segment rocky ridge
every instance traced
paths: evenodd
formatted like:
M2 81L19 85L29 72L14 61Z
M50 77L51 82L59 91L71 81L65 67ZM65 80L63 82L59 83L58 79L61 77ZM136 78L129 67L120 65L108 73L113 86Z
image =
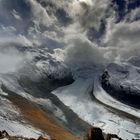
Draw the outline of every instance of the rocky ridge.
M118 140L122 140L120 137L115 134L111 134L109 133L107 134L103 133L101 129L97 127L93 127L88 130L83 138L83 140L115 140L113 139ZM54 139L49 139L42 136L42 135L37 138L38 139L32 138L28 138L21 136L13 136L9 135L7 131L5 130L1 131L0 132L0 139L3 140L56 140Z

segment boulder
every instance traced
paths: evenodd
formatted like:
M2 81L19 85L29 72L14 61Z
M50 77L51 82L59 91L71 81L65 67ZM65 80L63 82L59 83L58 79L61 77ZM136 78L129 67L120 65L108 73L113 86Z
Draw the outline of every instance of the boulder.
M41 136L37 139L40 140L49 140L45 138L46 137Z
M0 139L4 138L3 137L3 135L1 131L0 132Z
M115 134L107 134L106 136L106 140L110 140L114 139L123 140Z
M85 140L110 140L117 139L115 140L119 139L117 140L122 140L120 137L115 134L107 134L103 133L101 129L97 127L94 127L90 128L87 132L87 133L84 139Z
M4 130L2 131L0 131L0 139L4 138L9 137L9 134Z
M3 136L5 137L9 137L9 133L8 135L7 131L3 130L2 133Z
M105 140L101 129L96 127L93 127L88 130L88 131L85 139L88 140Z

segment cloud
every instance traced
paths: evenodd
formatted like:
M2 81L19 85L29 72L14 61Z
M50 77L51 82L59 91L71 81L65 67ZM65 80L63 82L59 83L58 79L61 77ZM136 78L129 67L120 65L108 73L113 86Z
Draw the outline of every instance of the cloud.
M13 9L12 14L14 17L16 19L21 21L23 19L21 17L15 9L14 11Z
M100 65L107 63L115 61L117 59L125 59L133 55L139 55L139 20L132 23L126 20L116 23L116 11L111 6L111 2L108 0L79 1L73 0L67 1L63 0L59 0L58 2L52 0L53 5L54 10L51 16L47 14L51 20L52 25L51 31L45 31L39 33L37 38L41 37L42 38L47 38L54 39L58 44L58 42L64 45L65 47L59 49L59 54L53 53L55 54L51 54L55 56L57 55L63 56L64 62L68 67L80 66L94 64ZM101 44L97 44L97 42L93 42L89 41L86 34L89 28L95 28L97 31L100 26L102 20L104 20L106 24L105 27L105 33L101 39ZM74 21L67 26L59 26L59 25L55 17L55 13L54 11L58 8L63 8L73 20ZM135 17L137 12L132 11ZM37 7L40 8L47 9L47 7ZM40 17L39 13L35 15ZM54 58L59 60L57 56ZM46 14L46 11L43 13ZM46 26L48 25L46 22ZM40 21L42 20L37 20Z
M133 55L140 55L140 50L139 48L140 44L139 37L140 35L139 20L135 21L139 14L139 8L133 10L120 22L116 22L116 12L113 6L111 7L111 0L67 0L58 0L56 3L56 0L36 0L26 0L26 2L30 8L30 15L27 24L27 28L21 28L24 27L24 20L18 10L13 10L10 14L15 17L14 20L20 21L21 26L20 30L15 26L7 26L1 23L0 32L0 42L1 46L13 46L18 44L18 47L26 46L31 47L37 48L36 50L41 47L53 48L52 49L51 59L54 59L57 64L59 65L58 61L63 63L66 67L72 69L75 67L81 67L85 65L103 65L114 61L119 58L120 59L125 59ZM87 35L90 28L95 29L99 35L100 34L101 23L104 23L104 31L102 36L98 35L100 36L100 43L93 39L92 43ZM68 20L68 24L63 24L67 18L71 21ZM61 18L61 14L65 16ZM56 15L59 10L60 13ZM46 66L50 65L48 62ZM22 33L26 31L26 34Z
M125 20L131 22L136 21L134 20L139 20L140 18L140 8L135 8L137 9L134 9L126 15Z
M117 53L115 54L119 56L123 59L125 59L133 55L139 55L140 53L140 48L139 50L140 43L139 39L140 33L140 29L139 24L140 26L140 21L137 21L129 23L125 22L121 22L117 24L116 24L111 21L108 24L108 26L104 40L104 41L108 47L109 46L115 50L113 51Z
M43 7L36 1L32 0L28 0L29 4L30 4L32 13L34 18L33 20L35 20L33 21L37 23L35 24L39 24L37 25L42 24L46 26L51 26L51 25L54 21L56 19L50 18L50 17L44 7Z
M1 50L0 55L0 59L1 57L0 62L0 73L9 73L14 72L19 69L24 65L24 58L17 50L13 49L9 49L7 50L6 48L6 50L2 52Z

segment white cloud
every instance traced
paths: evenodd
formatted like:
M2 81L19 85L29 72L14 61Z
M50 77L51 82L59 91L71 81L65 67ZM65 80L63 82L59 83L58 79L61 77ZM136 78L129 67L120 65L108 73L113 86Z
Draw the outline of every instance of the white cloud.
M130 22L132 23L121 22L117 24L116 24L111 21L109 21L107 30L106 35L104 39L104 44L105 42L107 46L111 46L111 48L115 51L111 54L114 55L114 53L116 53L115 57L119 56L122 58L120 59L125 59L133 55L139 55L140 53L140 48L139 50L140 42L139 38L140 34L140 29L139 24L140 26L140 21Z
M33 0L28 0L28 1L30 4L33 16L35 19L33 20L37 23L36 24L40 25L38 24L42 24L46 26L50 26L54 21L56 19L50 18L50 17L45 9L46 8L43 8L40 4Z
M131 22L136 20L138 17L140 20L140 8L135 8L137 9L134 9L129 13L126 15L125 19L127 22L127 20Z
M14 17L16 19L21 21L22 19L19 14L15 9L13 9L12 14Z

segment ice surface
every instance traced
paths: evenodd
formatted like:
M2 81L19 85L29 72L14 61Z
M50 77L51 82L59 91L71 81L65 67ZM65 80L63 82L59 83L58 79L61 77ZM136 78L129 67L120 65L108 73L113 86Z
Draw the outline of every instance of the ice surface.
M133 120L125 118L120 114L118 115L117 111L113 112L108 110L110 109L106 107L105 107L96 100L93 95L93 79L87 78L88 79L81 78L79 79L77 79L73 84L63 87L59 88L51 93L55 94L65 105L66 105L72 109L73 111L79 115L79 117L93 125L101 127L105 132L118 134L120 137L124 138L124 140L128 139L130 140L133 138L139 138L140 136L140 125L138 124ZM99 92L98 94L102 96L97 96L96 97L97 93L96 91L95 97L98 99L100 99L97 97L102 97L100 101L105 101L108 102L108 100L106 101L105 95L102 95L103 94Z
M97 99L103 103L107 105L112 107L113 108L121 111L127 113L125 114L129 114L138 118L140 118L140 110L124 104L118 101L112 97L102 88L98 78L94 78L96 79L94 83L94 89L93 94L95 97Z

